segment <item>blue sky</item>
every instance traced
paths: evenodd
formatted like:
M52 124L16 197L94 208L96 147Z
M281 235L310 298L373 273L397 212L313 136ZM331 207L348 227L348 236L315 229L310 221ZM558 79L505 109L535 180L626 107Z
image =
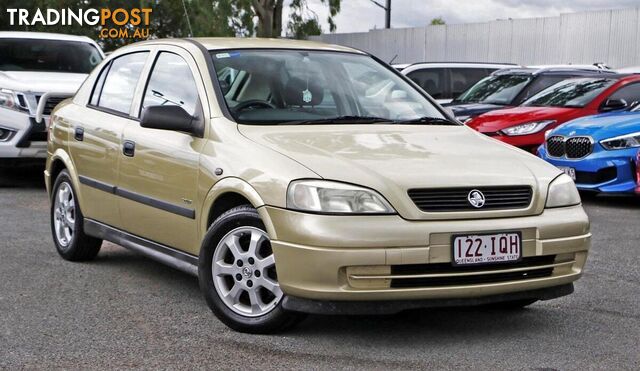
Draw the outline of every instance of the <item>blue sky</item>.
M547 0L392 0L392 27L416 27L425 25L434 17L443 17L447 23L459 23L482 22L498 19L555 16L560 14L580 11L635 7L640 5L640 0L579 0L569 1ZM364 32L375 27L384 28L384 11L373 4L368 0L342 0L342 12L336 17L337 32ZM307 0L322 22L323 30L328 31L328 26L325 21L327 14L326 5L321 4L321 0ZM377 0L382 3L386 0ZM288 6L289 1L284 1Z

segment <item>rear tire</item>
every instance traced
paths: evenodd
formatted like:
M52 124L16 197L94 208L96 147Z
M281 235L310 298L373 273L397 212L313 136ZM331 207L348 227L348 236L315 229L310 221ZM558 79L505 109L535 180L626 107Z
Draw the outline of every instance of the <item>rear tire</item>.
M282 305L283 294L279 286L275 269L275 259L265 227L256 210L249 205L242 205L225 212L213 222L204 239L199 258L199 283L208 305L215 315L230 328L240 332L263 334L283 331L293 326L303 318L302 314L283 310Z
M55 246L60 256L66 260L73 261L85 261L94 259L101 248L102 240L86 235L83 227L84 219L69 175L67 170L62 170L56 179L53 188L50 213L52 234Z

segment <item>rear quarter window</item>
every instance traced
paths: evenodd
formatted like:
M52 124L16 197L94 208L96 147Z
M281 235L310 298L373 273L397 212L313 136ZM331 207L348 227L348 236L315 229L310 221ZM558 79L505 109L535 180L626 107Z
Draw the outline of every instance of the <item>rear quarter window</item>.
M97 95L91 97L91 104L95 106L116 112L128 115L132 104L135 90L149 53L147 52L137 52L135 53L127 54L112 60L108 68L105 68L98 79L93 93Z

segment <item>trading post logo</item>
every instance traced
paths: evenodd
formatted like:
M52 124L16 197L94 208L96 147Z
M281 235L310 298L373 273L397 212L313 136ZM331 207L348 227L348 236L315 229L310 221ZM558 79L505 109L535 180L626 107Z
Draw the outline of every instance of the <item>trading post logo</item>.
M144 39L149 38L149 31L151 8L134 8L130 9L118 8L114 10L107 8L92 8L72 10L68 8L64 9L48 9L44 10L38 9L32 13L27 9L17 8L8 8L7 12L11 26L62 25L99 26L99 38L111 38Z

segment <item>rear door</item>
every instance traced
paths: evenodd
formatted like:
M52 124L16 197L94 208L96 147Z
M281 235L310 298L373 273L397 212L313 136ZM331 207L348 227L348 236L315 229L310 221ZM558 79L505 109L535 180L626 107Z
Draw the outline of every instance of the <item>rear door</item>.
M128 232L161 244L195 254L199 248L196 214L200 153L206 140L184 132L144 128L137 123L125 126L122 143L134 148L126 154L120 153L120 176L118 189L120 210ZM178 105L194 117L204 120L205 132L209 121L209 113L203 81L199 70L192 56L181 47L163 46L153 57L154 61L138 105L139 117L146 107L157 105Z
M121 139L124 128L136 122L129 114L133 100L134 92L138 85L143 68L150 53L146 50L123 55L114 59L103 68L95 83L90 100L86 107L79 107L75 115L76 120L70 123L72 127L70 142L70 150L80 181L80 193L83 199L88 201L83 203L83 212L86 217L117 227L121 226L115 191L115 187L118 181L118 162L120 155Z

